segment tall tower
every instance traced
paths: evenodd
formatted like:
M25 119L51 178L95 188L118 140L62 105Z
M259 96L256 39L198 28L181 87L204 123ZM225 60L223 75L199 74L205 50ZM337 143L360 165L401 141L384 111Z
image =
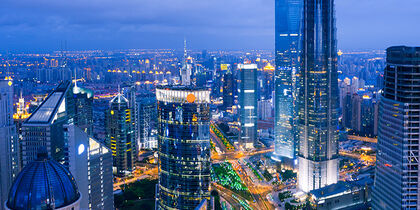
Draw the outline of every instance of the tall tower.
M13 181L17 175L19 171L18 152L18 145L17 141L16 128L13 122L13 86L12 80L0 80L0 199L1 205L0 209L3 209L3 205L7 198L8 193Z
M234 80L232 72L231 73L230 68L223 76L223 107L225 110L231 108L232 108L234 101L233 88L233 84Z
M300 189L306 192L311 190L320 188L338 181L338 134L337 130L338 124L338 98L337 56L335 32L334 9L334 0L304 0L302 61L300 75L300 85L298 103L299 106L297 127L299 130L299 150L298 157L299 167L298 184Z
M114 174L118 176L122 177L132 172L134 165L136 155L136 142L134 133L132 125L132 111L129 106L129 102L121 93L117 93L119 94L110 101L110 107L106 114L106 144L112 151L113 158Z
M419 177L419 149L420 133L419 129L420 113L420 47L411 47L399 46L387 48L387 64L384 74L384 89L380 100L379 111L378 139L377 152L376 172L373 192L372 196L373 204L373 209L417 209L420 204Z
M159 165L159 178L157 202L158 209L195 209L203 199L210 199L210 141L209 136L210 114L209 106L210 104L210 91L203 88L199 88L180 86L163 86L157 88L156 92L158 115L158 143Z
M295 135L293 123L294 110L293 110L296 87L296 74L300 68L299 57L300 49L302 12L303 0L275 0L275 52L276 59L275 82L275 95L274 99L275 109L275 151L273 155L274 158L280 160L286 158L291 160L295 158Z
M191 81L192 67L187 61L187 42L185 38L184 40L184 53L182 66L181 71L181 84L186 86L191 85Z
M243 148L248 149L252 149L257 141L257 137L258 107L258 97L257 64L239 64L238 68L240 71L240 85L238 89L239 101L239 117L241 133L240 136L240 143Z

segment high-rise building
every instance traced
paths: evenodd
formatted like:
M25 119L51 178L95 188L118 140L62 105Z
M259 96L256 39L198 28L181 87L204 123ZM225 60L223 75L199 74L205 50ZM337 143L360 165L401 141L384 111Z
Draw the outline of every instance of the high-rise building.
M0 209L3 209L3 205L7 199L9 189L19 170L18 141L16 133L16 128L13 121L13 84L12 80L0 80L0 199L1 205Z
M27 164L18 175L10 189L10 190L7 202L2 204L7 210L36 209L52 209L75 210L81 209L80 202L83 195L79 192L75 179L66 167L52 159L48 158L48 152L41 146L35 159L35 160Z
M64 127L66 142L68 142L69 148L69 170L74 177L77 183L79 192L82 194L80 205L80 209L107 209L112 210L114 202L113 191L113 162L111 150L104 145L102 143L91 137L79 127L72 124L63 125Z
M294 107L294 97L296 90L296 75L300 67L299 58L300 48L302 11L303 0L275 0L275 55L276 63L274 87L275 91L274 101L275 109L275 151L272 157L279 160L286 158L289 159L294 159L295 155L295 133L293 124L294 114L293 105Z
M182 66L180 72L181 80L181 84L184 85L191 85L192 66L187 60L187 52L186 39L184 39L184 54Z
M149 95L141 95L137 99L137 114L138 112L137 123L138 137L137 144L139 144L139 148L144 149L156 149L158 145L157 144L157 119L156 100L155 96Z
M299 164L298 185L301 190L305 192L338 182L338 128L338 107L339 103L338 90L337 65L337 55L335 31L334 8L334 0L304 0L303 29L303 41L299 88L298 108L298 118L297 127L299 130L299 141L298 164Z
M37 152L41 147L45 147L50 157L60 163L68 167L68 146L64 138L63 125L74 116L74 103L72 92L70 86L70 82L63 82L53 91L52 91L42 103L22 125L22 135L23 137L20 144L21 149L22 167L36 159Z
M110 107L106 114L106 142L107 146L111 149L113 157L114 174L121 177L131 173L135 165L136 155L137 157L136 148L136 142L135 135L133 130L132 117L132 110L130 109L129 102L121 93L117 93L119 94L110 101Z
M240 144L243 148L248 149L252 149L257 142L258 138L257 139L258 105L258 92L257 69L257 64L239 64L238 68L240 71L240 84L238 89L239 101L239 118L241 134L240 137Z
M224 74L223 79L223 108L226 109L232 108L233 104L234 104L233 85L234 81L233 79L233 75L229 69L228 72Z
M379 106L379 120L377 153L376 172L373 192L372 196L373 204L373 209L416 209L420 206L419 175L419 140L420 133L419 129L420 113L420 47L412 47L399 46L387 48L387 64L384 74L384 87Z
M210 91L206 89L181 86L163 86L156 89L158 116L158 132L159 178L157 202L158 209L194 209L201 203L203 199L210 199L210 142L209 137L210 115L209 104L210 106Z
M93 91L88 89L79 87L75 84L74 88L73 86L73 90L74 106L71 107L74 108L74 124L76 125L89 135L92 135L93 129Z

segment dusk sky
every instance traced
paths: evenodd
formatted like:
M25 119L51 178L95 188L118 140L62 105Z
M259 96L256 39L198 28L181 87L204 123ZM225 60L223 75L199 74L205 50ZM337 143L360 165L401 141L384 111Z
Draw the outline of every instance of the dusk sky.
M44 51L60 49L60 42L67 40L69 49L116 49L139 48L171 48L178 49L182 48L184 35L188 40L191 49L274 49L274 0L114 0L73 0L69 1L59 0L2 0L0 11L0 51ZM383 49L392 45L420 45L420 0L336 0L336 9L338 48L345 50L374 49Z

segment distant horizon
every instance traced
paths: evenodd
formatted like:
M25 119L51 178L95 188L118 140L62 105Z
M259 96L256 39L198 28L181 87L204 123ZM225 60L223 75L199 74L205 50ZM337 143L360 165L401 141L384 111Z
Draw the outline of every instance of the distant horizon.
M7 51L0 49L0 57L9 54L48 54L55 53L63 51L64 52L84 52L84 53L92 51L111 52L121 51L140 50L151 50L149 51L158 50L171 50L177 52L183 52L183 48L123 48L119 49L69 49L65 50L55 49L49 50L45 49L39 50L34 49L25 51L17 50L13 50ZM204 51L204 50L212 52L220 51L232 52L236 51L240 52L265 51L265 52L272 51L273 54L275 49L189 49L186 51L199 52ZM337 49L345 54L351 52L372 52L377 51L385 53L387 49L348 49L350 50ZM397 46L401 45L394 45L389 47ZM410 47L418 47L416 46L407 46Z
M207 1L179 0L176 4L170 0L146 0L142 1L130 0L116 2L111 0L94 0L86 1L82 0L64 1L42 0L37 1L23 0L18 1L4 0L0 9L0 51L35 52L46 52L60 49L60 43L67 40L68 48L73 50L92 49L111 50L115 49L148 48L158 49L163 48L182 49L184 36L188 39L188 49L259 49L274 50L274 0L248 0L245 5L242 0L219 0ZM417 22L420 18L420 3L416 0L335 0L337 37L338 49L346 50L385 49L390 46L400 45L415 46L420 46L420 29Z

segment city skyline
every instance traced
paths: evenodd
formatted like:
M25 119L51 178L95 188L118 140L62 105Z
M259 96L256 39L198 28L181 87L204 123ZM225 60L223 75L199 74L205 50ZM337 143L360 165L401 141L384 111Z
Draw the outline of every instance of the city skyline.
M62 43L66 40L68 49L117 49L140 48L167 48L182 49L182 44L178 41L186 37L189 41L192 49L274 49L274 1L264 0L253 0L244 4L237 0L227 2L215 1L208 3L186 0L175 6L166 0L141 2L127 1L117 3L110 1L101 2L93 1L88 2L78 1L67 3L45 0L40 2L21 1L17 2L6 1L0 12L0 19L1 51L50 51L62 48ZM384 49L392 45L418 45L416 38L419 29L411 27L416 25L415 19L420 18L418 12L420 5L411 0L401 2L394 0L381 1L377 0L363 1L337 0L336 4L338 48L344 50L367 49ZM250 10L255 11L251 13L242 12ZM222 2L224 6L220 8Z
M211 1L129 0L118 2L109 0L71 1L40 0L36 2L4 0L5 4L0 10L0 58L0 210L37 209L138 209L173 210L244 209L248 210L295 209L416 209L420 207L419 189L420 49L416 35L420 30L416 25L420 3L410 0L399 2L395 0L250 0Z

